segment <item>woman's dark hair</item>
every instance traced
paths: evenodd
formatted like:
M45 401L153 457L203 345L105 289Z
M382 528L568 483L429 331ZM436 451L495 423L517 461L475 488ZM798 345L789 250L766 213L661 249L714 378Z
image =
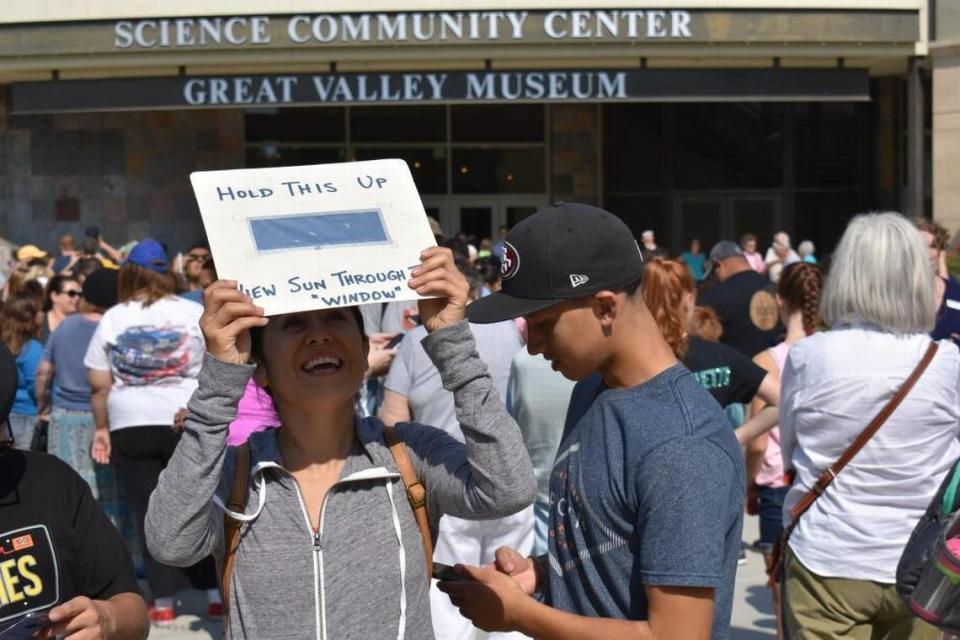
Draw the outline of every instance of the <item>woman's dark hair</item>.
M81 247L81 253L87 257L96 257L99 251L99 242L97 238L87 237L83 241Z
M48 282L45 291L42 310L45 312L51 311L53 305L51 296L55 293L63 293L63 287L66 282L76 282L79 286L79 281L72 275L59 274L52 277Z
M821 324L821 319L819 310L821 296L823 288L823 275L819 267L811 263L797 262L791 264L784 268L778 286L778 294L785 303L792 309L801 311L803 320L803 328L807 335L813 334Z
M469 286L469 291L468 295L472 298L479 297L481 290L486 283L479 272L470 265L469 260L455 254L454 261L456 266L460 272L465 278Z
M7 300L0 312L0 337L14 355L19 355L23 345L31 339L40 339L41 331L37 321L37 315L41 310L41 300L33 294L27 293L21 293Z
M44 291L43 285L35 278L29 277L29 273L25 270L18 270L13 271L8 280L8 298L12 298L21 294L34 296L37 300L39 305L43 305Z
M85 278L98 269L104 268L99 259L93 258L81 258L74 267L72 271L74 278Z
M458 237L455 237L447 240L443 245L445 248L449 248L454 254L455 258L459 256L465 259L469 259L468 243L464 240Z
M160 299L177 294L177 283L175 275L171 272L157 272L132 263L127 263L120 269L118 279L118 303L124 303L137 298L146 308Z
M490 255L475 261L474 267L487 285L494 285L501 277L500 271L501 267L501 262L497 257Z

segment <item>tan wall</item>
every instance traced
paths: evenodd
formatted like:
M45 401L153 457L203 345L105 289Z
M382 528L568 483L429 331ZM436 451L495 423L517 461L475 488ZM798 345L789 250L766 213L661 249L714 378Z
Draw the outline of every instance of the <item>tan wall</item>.
M933 52L933 179L934 217L955 234L960 231L960 47L937 48Z
M943 42L956 42L960 41L960 3L956 0L935 0L936 32L936 40Z

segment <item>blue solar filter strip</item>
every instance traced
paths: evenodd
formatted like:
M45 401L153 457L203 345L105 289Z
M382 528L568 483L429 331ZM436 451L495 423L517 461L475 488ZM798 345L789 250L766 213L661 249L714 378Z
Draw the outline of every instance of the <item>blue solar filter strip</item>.
M249 224L257 250L261 252L283 250L312 249L350 245L364 245L388 243L390 238L378 209L331 213L314 213L249 219Z

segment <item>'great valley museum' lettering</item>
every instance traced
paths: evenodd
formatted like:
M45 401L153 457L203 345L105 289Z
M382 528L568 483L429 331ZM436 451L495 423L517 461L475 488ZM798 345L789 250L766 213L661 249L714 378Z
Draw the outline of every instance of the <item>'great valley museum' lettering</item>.
M250 76L194 78L184 81L183 97L186 104L193 106L260 104L270 105L310 102L327 103L406 102L465 100L494 100L498 101L529 100L606 99L627 98L627 73L612 71L529 71L523 72L399 73L365 74L328 74L309 76Z
M117 49L139 49L223 46L272 45L277 34L289 46L341 43L386 43L435 41L462 42L521 40L527 35L544 36L551 40L618 39L692 39L690 12L677 10L574 10L543 12L513 11L381 13L300 15L285 18L285 29L272 29L271 17L265 16L126 20L116 22L114 28L114 44Z
M347 73L181 76L16 82L10 88L11 113L19 114L136 109L228 108L235 107L341 104L445 104L466 102L505 103L517 101L546 102L570 100L603 102L685 100L735 101L754 100L759 94L780 101L822 96L826 100L869 100L869 76L865 69L624 69L553 69Z

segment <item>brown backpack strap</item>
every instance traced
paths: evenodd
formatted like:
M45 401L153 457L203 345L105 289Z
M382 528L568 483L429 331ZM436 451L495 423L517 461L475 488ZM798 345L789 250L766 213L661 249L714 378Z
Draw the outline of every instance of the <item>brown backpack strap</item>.
M386 441L405 486L407 498L412 509L423 541L423 548L426 564L428 583L431 578L433 570L433 543L430 528L426 500L426 489L418 477L404 444L397 434L395 428L384 426L384 435Z
M779 579L788 540L803 514L807 512L815 502L832 483L837 476L871 439L907 396L932 361L938 350L938 342L931 342L923 357L895 394L847 449L843 453L840 458L823 472L814 485L796 504L791 510L791 522L784 529L774 548L772 561L768 570L771 582L775 582Z
M227 505L228 510L237 513L244 513L246 506L248 487L248 480L250 465L250 448L249 443L244 443L234 451L235 465L233 482ZM236 552L239 545L239 535L242 523L224 513L225 553L220 577L224 611L229 605L230 587L231 579L236 557Z

